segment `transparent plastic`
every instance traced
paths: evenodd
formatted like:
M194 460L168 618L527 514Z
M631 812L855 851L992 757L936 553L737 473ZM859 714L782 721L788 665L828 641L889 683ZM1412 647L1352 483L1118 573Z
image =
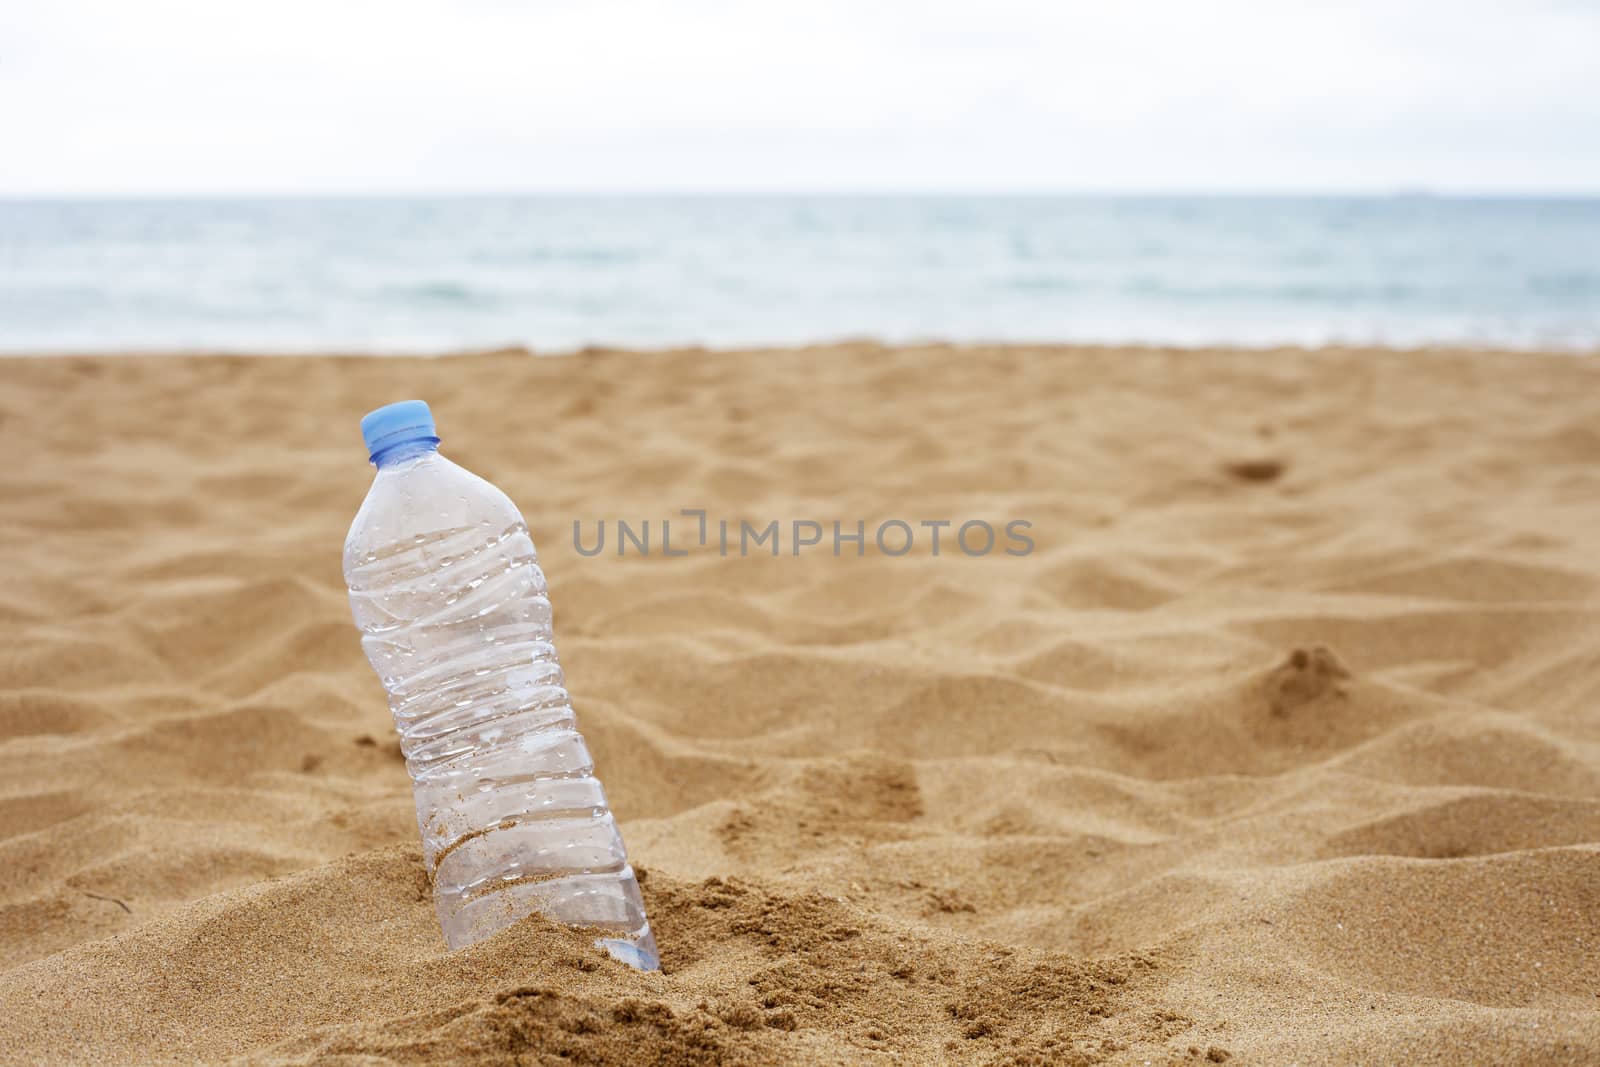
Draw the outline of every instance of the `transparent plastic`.
M611 955L639 969L656 969L658 958L635 875L575 718L554 644L546 581L522 516L503 492L419 442L380 454L375 480L351 527L344 549L344 575L364 651L385 687L414 787L417 816L441 926L451 950L473 944L536 910L556 921L593 928Z

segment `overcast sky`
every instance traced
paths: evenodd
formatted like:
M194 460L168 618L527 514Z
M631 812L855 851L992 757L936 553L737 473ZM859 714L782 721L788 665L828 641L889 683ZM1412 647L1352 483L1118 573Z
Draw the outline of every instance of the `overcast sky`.
M1290 3L1174 0L1081 3L1003 0L727 0L425 0L178 3L171 0L0 0L0 194L617 190L1183 191L1187 190L1600 192L1600 5L1586 0Z

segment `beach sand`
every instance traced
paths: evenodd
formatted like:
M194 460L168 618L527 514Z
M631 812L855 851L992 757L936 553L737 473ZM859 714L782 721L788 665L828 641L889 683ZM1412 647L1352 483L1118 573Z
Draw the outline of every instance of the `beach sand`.
M446 359L123 357L0 360L0 537L0 1062L35 1064L222 1061L257 1063L1600 1063L1600 362L1542 354L841 346L770 352L459 356ZM371 406L415 395L433 404L448 455L503 487L525 511L548 571L568 684L643 883L664 970L640 975L609 960L584 937L533 919L463 953L447 954L432 911L406 775L380 687L360 652L340 576L341 541L370 480L356 422ZM669 519L688 507L734 521L886 522L1028 520L1034 552L973 557L920 540L906 557L823 546L777 559L695 547L687 557L580 555L571 525Z

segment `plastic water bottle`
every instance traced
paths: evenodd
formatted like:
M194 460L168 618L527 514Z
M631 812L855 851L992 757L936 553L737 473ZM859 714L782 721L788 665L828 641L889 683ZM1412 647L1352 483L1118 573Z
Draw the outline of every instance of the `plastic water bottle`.
M634 872L576 721L552 639L552 614L544 575L521 513L502 491L440 455L433 419L425 402L410 400L368 413L361 425L376 476L344 546L344 575L364 651L385 687L413 783L417 815L440 923L451 950L468 946L537 910L555 921L594 928L609 954L641 970L657 969L658 955Z

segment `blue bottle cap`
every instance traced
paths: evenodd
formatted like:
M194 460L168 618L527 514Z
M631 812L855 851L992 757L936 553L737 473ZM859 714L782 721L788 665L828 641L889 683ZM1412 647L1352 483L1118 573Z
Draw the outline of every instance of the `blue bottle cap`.
M420 400L405 400L381 407L367 414L361 421L361 428L371 461L376 462L379 454L398 445L418 441L425 441L437 444L439 440L428 404Z

